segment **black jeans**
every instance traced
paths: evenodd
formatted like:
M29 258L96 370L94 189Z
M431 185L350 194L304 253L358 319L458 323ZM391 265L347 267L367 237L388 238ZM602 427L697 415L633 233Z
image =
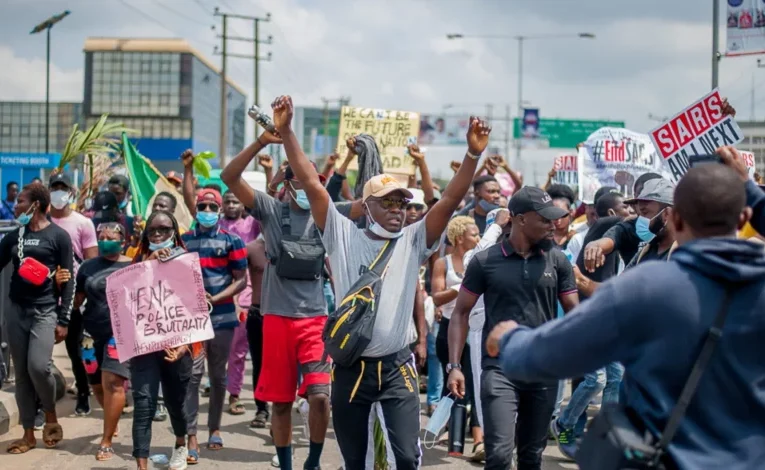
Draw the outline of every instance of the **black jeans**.
M335 435L347 470L364 470L366 465L368 445L373 436L370 426L370 413L375 411L392 450L397 470L413 470L420 467L421 451L419 446L420 412L418 378L415 370L416 364L409 348L389 356L376 358L362 358L350 367L333 365L331 394L332 416Z
M83 363L81 353L83 334L83 318L80 309L72 309L67 335L65 342L67 353L71 363L78 395L85 395L89 393L89 385L88 376Z
M193 361L189 353L175 362L166 362L164 350L135 357L130 360L130 372L134 407L132 433L133 443L133 457L138 458L148 458L150 454L153 418L156 412L159 384L162 385L164 402L169 416L174 435L179 438L185 438L187 431L187 422L184 410L184 402L187 392L188 385L191 378Z
M259 378L262 362L263 332L263 318L260 312L259 305L253 305L249 308L246 326L250 354L253 366L253 390L257 390L257 386ZM267 411L267 403L259 400L255 400L257 411Z
M474 390L472 364L469 345L465 344L463 350L461 361L461 369L465 378L465 397L461 399L455 399L455 403L470 404L471 408L469 419L469 428L480 427L480 423L474 397ZM442 366L444 381L444 385L442 389L442 396L447 396L450 392L447 386L448 375L446 372L446 366L449 362L448 357L448 337L449 319L442 318L440 324L438 334L436 338L436 354Z
M503 470L511 468L513 451L517 438L518 452L518 461L517 470L541 470L542 454L547 444L547 435L557 396L557 384L526 383L508 380L498 367L488 367L481 372L481 394L485 439L486 458L485 469Z

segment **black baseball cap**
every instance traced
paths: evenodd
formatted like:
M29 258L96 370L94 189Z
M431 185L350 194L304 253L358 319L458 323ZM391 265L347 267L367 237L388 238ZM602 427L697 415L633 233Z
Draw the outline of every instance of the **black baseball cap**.
M55 184L61 184L65 185L69 189L73 188L72 187L71 179L67 175L63 173L58 173L49 177L49 187L51 187Z
M116 197L112 192L106 191L101 191L96 194L93 199L92 210L97 213L106 212L104 211L114 210L118 208L118 203Z
M620 191L616 187L610 186L603 186L597 190L594 196L593 201L593 205L596 204L599 199L606 194L617 194L621 195Z
M549 220L556 220L569 215L568 211L557 207L553 204L551 196L546 192L540 188L529 186L525 186L513 194L508 204L508 209L513 216L530 212L536 212L541 216Z

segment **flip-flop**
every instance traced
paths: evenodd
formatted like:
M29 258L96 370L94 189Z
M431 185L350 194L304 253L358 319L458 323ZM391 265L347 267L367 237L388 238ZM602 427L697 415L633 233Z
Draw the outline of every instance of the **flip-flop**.
M187 464L190 465L195 465L199 463L199 450L197 449L188 449Z
M18 439L18 440L11 442L7 449L8 454L17 455L25 453L35 448L36 446L35 444L31 444L24 439Z
M111 459L114 455L114 449L111 447L99 446L95 457L97 461L107 461Z
M207 449L213 451L217 451L223 448L223 438L217 435L211 435L208 440L207 447ZM216 445L219 447L210 447L214 445Z
M59 423L46 423L43 429L42 437L46 447L49 448L54 448L63 438L63 429Z

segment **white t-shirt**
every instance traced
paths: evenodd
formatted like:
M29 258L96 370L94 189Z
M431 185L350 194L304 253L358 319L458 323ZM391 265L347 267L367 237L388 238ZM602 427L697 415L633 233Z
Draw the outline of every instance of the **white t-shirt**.
M417 279L419 268L438 247L438 242L431 247L426 247L426 229L424 220L408 226L402 230L403 234L397 241L384 275L371 342L363 353L364 357L380 357L395 353L405 348L418 338L413 317L414 300L418 283L412 281ZM374 240L368 237L364 230L358 228L354 222L340 214L333 204L330 203L322 239L330 261L336 299L344 298L358 279L364 267L368 267L376 257L385 244L386 240Z

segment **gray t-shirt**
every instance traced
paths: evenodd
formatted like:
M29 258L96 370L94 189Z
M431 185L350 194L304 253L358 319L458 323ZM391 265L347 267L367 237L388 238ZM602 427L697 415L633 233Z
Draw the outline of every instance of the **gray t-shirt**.
M293 318L305 318L327 315L327 306L323 291L323 280L295 280L283 278L277 275L275 266L268 262L265 268L262 282L261 311L264 315L270 314ZM261 222L267 257L269 258L278 256L282 237L281 219L283 203L260 191L256 191L254 217ZM291 208L290 215L291 235L296 236L308 237L315 236L315 227L310 211L295 210Z
M380 357L398 352L416 340L417 334L413 318L413 309L419 268L436 249L439 243L430 248L426 247L426 228L423 220L403 229L403 234L398 240L389 262L384 276L372 339L363 355L367 357ZM338 212L334 205L330 205L322 239L328 254L334 282L335 297L340 300L349 292L351 287L359 278L362 267L368 267L384 246L386 240L374 240L370 238L350 220Z

